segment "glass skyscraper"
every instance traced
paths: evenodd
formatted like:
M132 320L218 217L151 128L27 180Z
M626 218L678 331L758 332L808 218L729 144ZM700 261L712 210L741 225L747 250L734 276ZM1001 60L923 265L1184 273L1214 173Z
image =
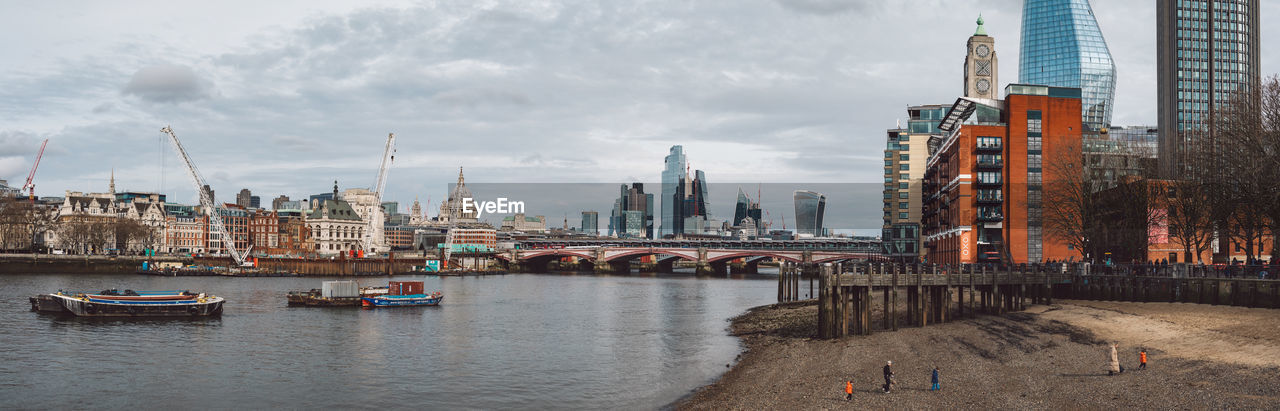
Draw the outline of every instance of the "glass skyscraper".
M1236 93L1256 90L1260 83L1260 0L1223 0L1201 1L1178 0L1157 2L1157 69L1161 172L1167 178L1178 177L1184 170L1187 153L1194 153L1203 138L1214 138L1210 116L1219 106L1228 103Z
M675 230L678 218L683 224L682 217L678 216L683 206L676 201L679 184L684 178L687 171L687 161L681 145L675 145L670 148L669 155L665 157L665 165L662 173L661 202L661 219L657 239L676 234Z
M1116 81L1116 69L1107 45L1095 18L1088 0L1024 0L1019 73L1019 82L1025 84L1077 88L1082 89L1082 119L1086 130L1099 130L1109 125L1112 115Z
M796 219L796 233L817 236L823 236L823 218L825 211L825 195L816 192L804 190L799 190L794 192L794 203Z

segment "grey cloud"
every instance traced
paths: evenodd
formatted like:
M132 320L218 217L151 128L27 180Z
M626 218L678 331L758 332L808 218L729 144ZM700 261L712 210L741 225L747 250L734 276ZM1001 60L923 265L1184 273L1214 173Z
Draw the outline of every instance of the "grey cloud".
M155 65L142 68L135 72L129 82L124 86L122 93L126 95L133 95L152 102L181 102L198 100L208 97L208 88L204 81L189 67L176 65Z
M7 156L34 156L39 148L41 140L32 134L15 131L0 131L0 157Z
M778 3L786 8L796 11L821 15L842 13L852 11L872 11L876 8L879 1L875 0L776 0Z

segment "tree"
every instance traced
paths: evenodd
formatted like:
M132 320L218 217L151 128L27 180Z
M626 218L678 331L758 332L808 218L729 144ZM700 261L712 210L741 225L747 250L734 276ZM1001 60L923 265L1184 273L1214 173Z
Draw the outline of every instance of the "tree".
M1276 221L1280 216L1280 192L1275 186L1280 179L1280 78L1271 77L1257 89L1249 89L1235 94L1231 100L1213 113L1208 138L1201 138L1191 169L1191 177L1206 187L1211 219L1220 241L1228 240L1243 246L1246 256L1251 258L1260 256L1266 234L1276 235ZM1273 247L1271 256L1276 257L1278 252Z
M1093 187L1085 171L1083 154L1075 149L1067 149L1043 161L1045 171L1057 177L1043 184L1042 210L1045 232L1048 237L1054 238L1080 251L1085 259L1097 258L1096 243L1100 241L1101 229L1098 217L1101 213L1100 206L1095 199Z
M1170 181L1161 199L1163 203L1167 205L1170 236L1176 239L1183 245L1184 253L1183 261L1188 263L1200 260L1199 256L1211 247L1213 236L1213 224L1209 207L1208 190L1201 184L1195 181L1187 180Z

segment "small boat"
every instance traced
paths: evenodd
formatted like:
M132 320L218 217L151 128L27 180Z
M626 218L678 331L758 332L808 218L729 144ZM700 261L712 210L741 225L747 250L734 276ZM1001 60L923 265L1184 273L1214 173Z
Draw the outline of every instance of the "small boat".
M188 291L146 291L134 292L127 290L123 294L112 289L95 294L58 292L31 297L32 311L68 314L87 317L197 317L216 316L222 313L225 300L221 297L203 294L193 294Z
M438 306L443 298L442 292L435 292L430 294L389 295L383 295L372 297L362 297L362 306L366 308L385 307L426 306Z

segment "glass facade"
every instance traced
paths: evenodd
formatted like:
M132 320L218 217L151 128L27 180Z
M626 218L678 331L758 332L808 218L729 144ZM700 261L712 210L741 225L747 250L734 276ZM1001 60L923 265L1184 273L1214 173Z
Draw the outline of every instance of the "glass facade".
M1112 116L1116 79L1115 65L1088 0L1024 0L1019 77L1019 83L1082 89L1082 119L1086 130L1099 130L1109 126Z
M685 177L687 162L682 146L676 145L670 148L669 155L664 158L665 164L662 174L661 203L661 217L658 238L675 234L676 221L683 218L676 215L680 209L675 200L679 184Z
M1260 83L1259 0L1170 0L1157 2L1157 37L1160 152L1162 171L1169 177L1177 176L1187 153L1196 150L1188 144L1195 142L1198 134L1208 134L1211 113L1221 104L1227 103L1236 93L1248 91Z
M816 192L800 190L794 193L794 205L795 209L797 234L806 234L814 236L819 236L823 235L823 229L822 225L825 208L825 195Z

